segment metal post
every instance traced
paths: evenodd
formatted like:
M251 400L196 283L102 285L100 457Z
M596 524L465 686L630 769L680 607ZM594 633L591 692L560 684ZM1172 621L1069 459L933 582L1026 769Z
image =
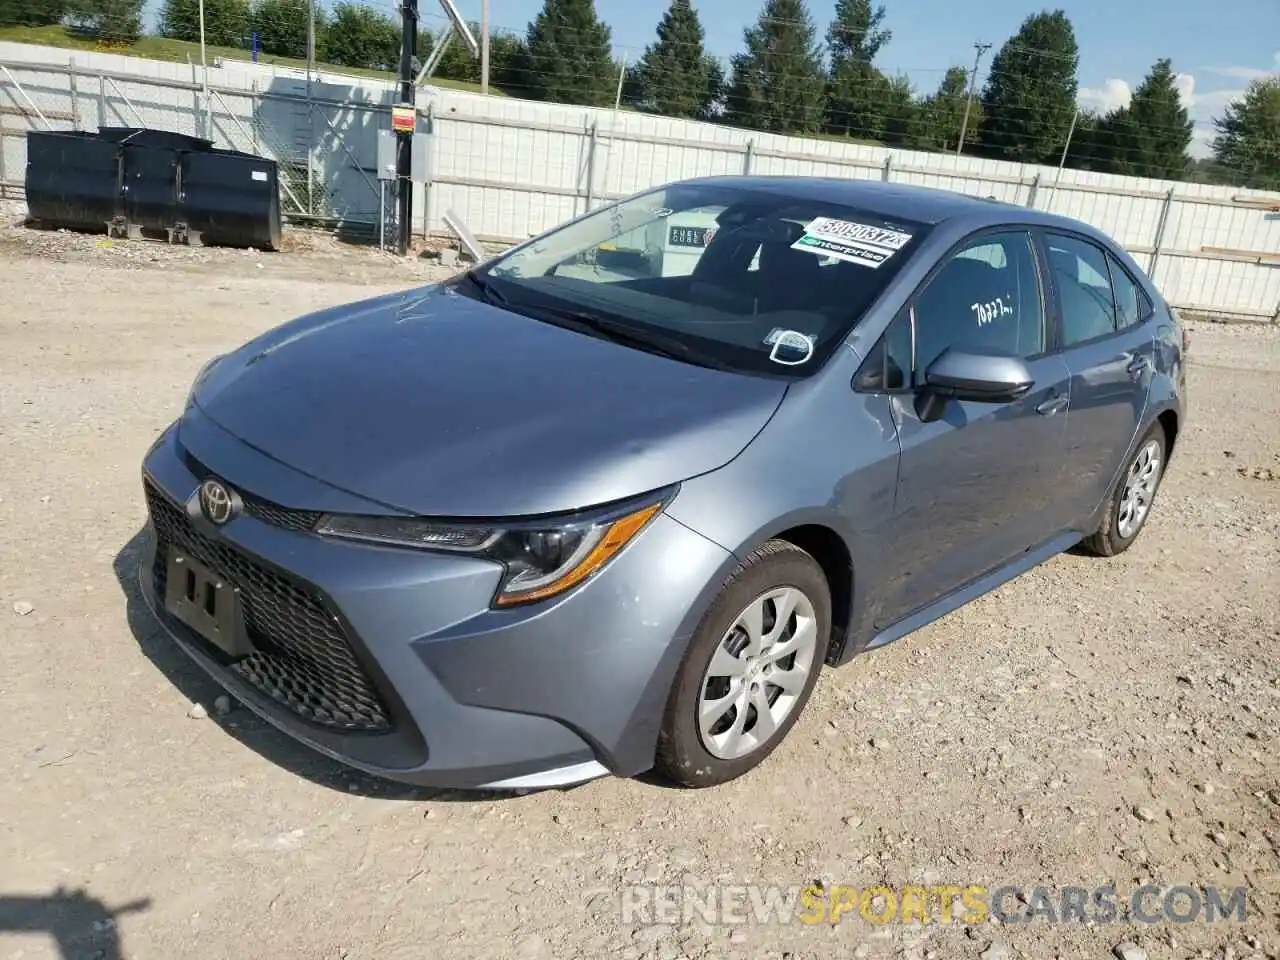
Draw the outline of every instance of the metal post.
M99 95L98 102L99 106L98 113L98 127L100 128L106 125L106 105L105 86L106 84L105 75L99 73Z
M397 132L397 161L398 211L397 216L398 238L398 251L401 256L407 255L410 241L412 201L411 158L413 130L405 132ZM400 70L400 102L416 107L416 93L414 81L413 61L416 54L418 22L418 0L402 0L402 44Z
M745 154L744 168L743 175L747 177L751 175L754 163L754 155L755 141L752 139L747 142Z
M489 92L490 68L490 37L489 14L489 0L481 0L481 94L487 96Z
M1030 187L1026 205L1029 208L1034 209L1041 179L1040 173L1037 173L1033 179Z
M206 52L204 0L199 0L199 18L200 48L202 83L202 100L205 112L205 134L208 139L212 139L208 84Z
M1176 196L1172 188L1166 194L1158 221L1153 244L1150 265L1148 273L1154 283L1156 275L1156 269L1172 205Z
M309 0L308 5L307 48L307 79L310 84L315 68L315 0Z
M586 203L586 212L592 210L594 197L595 163L596 150L598 142L598 124L593 121L589 130L587 166Z
M882 179L885 183L891 181L892 177L892 154L887 154L883 166L882 175Z
M425 240L430 235L430 226L432 213L433 187L432 179L436 168L434 160L435 142L435 132L434 101L427 105L426 122L426 130L433 153L428 159L427 170L427 180L423 186L424 195L423 204L424 220L423 236Z
M314 191L315 172L314 167L314 102L313 79L315 68L315 0L309 0L308 5L306 86L307 108L307 212L310 216L315 214Z
M77 82L77 75L74 57L70 57L68 63L70 96L73 130L79 132L80 128Z
M385 248L385 180L379 180L379 251L383 252Z
M5 156L4 125L0 121L0 198L6 197L6 185L7 179L5 167Z
M1054 182L1050 190L1049 199L1046 205L1046 210L1051 209L1052 201L1062 174L1080 112L1078 106L1073 114L1072 120L1060 159Z
M614 110L615 114L620 108L621 96L622 96L626 73L628 58L628 52L624 47L623 55L617 87Z
M973 100L980 60L984 52L990 48L991 44L978 42L974 44L976 52L973 70L970 81L965 111L957 147L957 154L961 156Z

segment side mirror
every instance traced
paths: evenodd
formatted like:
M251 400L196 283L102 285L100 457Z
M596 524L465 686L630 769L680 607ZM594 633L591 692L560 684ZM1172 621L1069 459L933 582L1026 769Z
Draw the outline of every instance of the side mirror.
M925 372L925 385L917 396L916 406L918 415L926 422L938 419L941 415L947 399L986 403L1007 403L1026 395L1034 385L1034 380L1025 362L1019 357L1005 352L974 347L965 349L949 347L938 356Z

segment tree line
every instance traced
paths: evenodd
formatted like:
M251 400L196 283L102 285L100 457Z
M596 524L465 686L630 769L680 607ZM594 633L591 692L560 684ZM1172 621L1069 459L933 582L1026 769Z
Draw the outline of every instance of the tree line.
M970 91L974 76L964 65L948 68L935 90L919 93L905 75L891 75L875 62L893 39L885 7L868 0L837 0L833 19L821 36L804 0L765 0L757 21L744 30L743 48L724 65L705 50L705 30L690 0L672 0L657 26L656 36L634 64L615 61L610 28L598 16L594 0L547 0L522 37L499 32L491 38L490 83L512 95L561 103L612 107L619 93L627 108L781 134L848 138L910 149L948 151L1019 162L1056 164L1064 157L1071 168L1158 178L1214 180L1280 190L1280 75L1257 80L1214 121L1213 160L1196 162L1188 153L1195 128L1177 88L1177 75L1169 58L1157 60L1125 106L1106 112L1077 109L1079 51L1073 26L1063 10L1046 10L1026 16L1019 29L994 52L983 88ZM258 49L265 54L301 58L306 56L308 0L204 0L205 38L210 45ZM340 0L327 9L316 3L316 59L345 67L395 70L400 57L401 25L392 15L352 0ZM143 0L0 0L0 23L50 24L66 20L126 39L137 36ZM182 40L199 40L199 0L164 0L159 19L160 35ZM479 81L480 65L461 42L453 42L436 68L437 78ZM425 62L437 39L424 30L418 41L419 58Z

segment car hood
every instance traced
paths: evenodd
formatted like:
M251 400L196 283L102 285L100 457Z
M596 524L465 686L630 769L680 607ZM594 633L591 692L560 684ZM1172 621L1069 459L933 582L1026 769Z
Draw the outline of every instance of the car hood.
M335 307L287 323L221 359L197 384L192 399L201 412L228 432L275 459L314 478L397 510L440 517L524 516L573 510L638 495L717 468L734 458L768 422L787 389L784 381L699 367L562 328L479 302L442 286Z

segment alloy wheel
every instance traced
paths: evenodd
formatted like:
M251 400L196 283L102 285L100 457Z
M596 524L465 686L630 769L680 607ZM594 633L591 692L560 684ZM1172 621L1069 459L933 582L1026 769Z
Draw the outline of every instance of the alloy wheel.
M760 595L744 608L718 644L704 673L698 705L698 728L703 746L712 755L723 760L734 760L752 753L769 741L792 711L805 688L811 670L815 668L818 634L814 604L804 592L793 587L780 587Z
M1162 468L1162 457L1160 443L1153 438L1147 442L1136 456L1128 472L1117 513L1117 531L1120 537L1127 540L1135 536L1148 515L1160 477Z

